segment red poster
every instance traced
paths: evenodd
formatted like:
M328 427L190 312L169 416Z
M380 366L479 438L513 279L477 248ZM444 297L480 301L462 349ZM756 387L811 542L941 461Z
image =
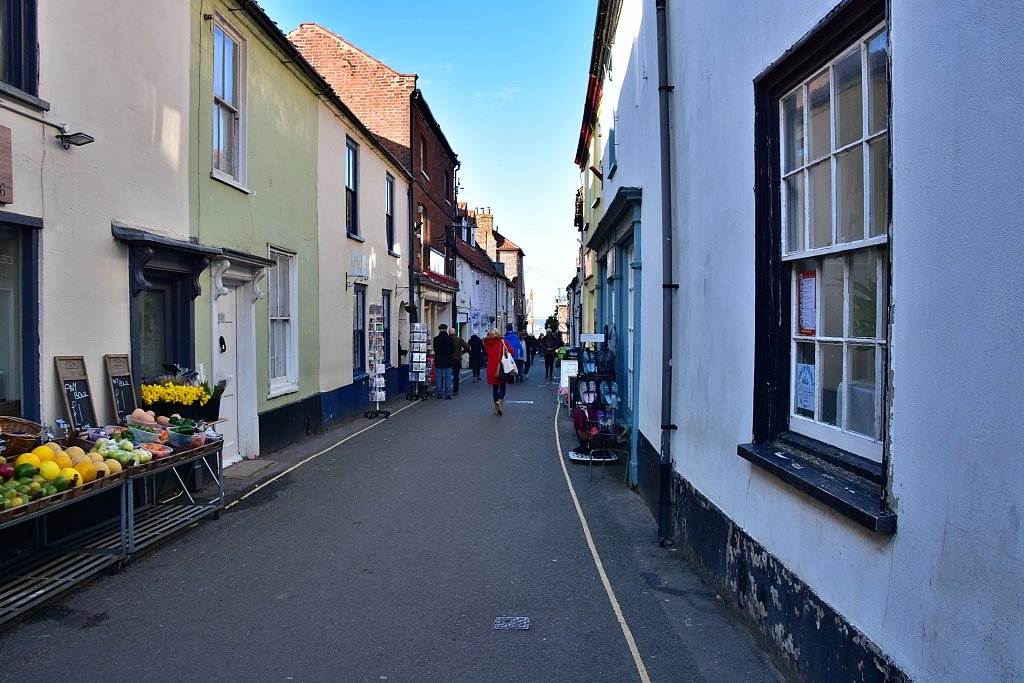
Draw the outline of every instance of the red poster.
M800 335L811 336L816 335L816 274L814 270L798 273L798 285L797 289L798 299L797 313L798 317L798 331Z

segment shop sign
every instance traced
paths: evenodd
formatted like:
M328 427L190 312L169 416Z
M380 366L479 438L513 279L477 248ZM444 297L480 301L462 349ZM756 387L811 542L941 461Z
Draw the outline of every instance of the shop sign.
M0 204L11 204L14 200L12 152L12 134L9 128L0 126Z

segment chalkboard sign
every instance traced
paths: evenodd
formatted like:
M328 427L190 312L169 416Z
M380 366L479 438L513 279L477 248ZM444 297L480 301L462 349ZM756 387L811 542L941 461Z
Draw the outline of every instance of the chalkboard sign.
M61 385L66 407L73 427L76 432L81 431L88 426L99 426L95 414L84 358L80 356L55 356L54 360L58 379Z
M119 422L135 410L137 404L132 379L129 355L115 355L109 354L104 356L107 375L110 386L112 403L115 415L115 421Z

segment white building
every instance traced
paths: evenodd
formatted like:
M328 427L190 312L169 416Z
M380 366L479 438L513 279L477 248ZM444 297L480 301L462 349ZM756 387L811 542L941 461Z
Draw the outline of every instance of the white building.
M379 304L385 350L386 381L392 395L398 387L398 339L408 329L407 314L402 303L408 300L408 264L401 253L408 248L410 176L400 163L340 100L323 98L319 110L318 161L318 230L320 286L318 299L320 324L320 390L325 424L346 416L368 401L372 371L369 365L371 306Z
M114 418L113 404L105 387L104 355L131 353L128 249L112 237L112 225L141 226L175 240L189 240L188 140L190 43L190 8L188 3L166 3L144 14L127 12L113 3L70 4L42 1L9 3L0 32L5 64L0 93L0 150L0 384L0 412L48 422L68 417L55 371L54 356L82 356L89 374L96 421L102 424ZM77 146L87 138L71 138L65 146L56 136L63 132L88 134L96 143ZM89 62L83 73L83 55Z
M623 411L635 426L633 477L663 532L742 615L777 658L804 680L1014 680L1024 677L1024 534L1022 394L1020 270L1024 249L1019 223L1024 204L1017 181L1024 144L1013 132L1024 86L1018 65L1024 55L1023 6L1015 2L924 5L900 0L805 0L784 4L752 0L741 9L723 3L652 0L600 0L588 98L580 144L586 207L603 201L603 216L583 237L598 256L597 326L617 329L618 379L640 397ZM669 68L659 73L661 49Z

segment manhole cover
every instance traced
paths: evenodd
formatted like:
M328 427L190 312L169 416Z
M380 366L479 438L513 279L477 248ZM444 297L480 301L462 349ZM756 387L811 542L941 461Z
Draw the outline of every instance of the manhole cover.
M493 630L528 630L530 625L529 617L496 617L494 621Z

